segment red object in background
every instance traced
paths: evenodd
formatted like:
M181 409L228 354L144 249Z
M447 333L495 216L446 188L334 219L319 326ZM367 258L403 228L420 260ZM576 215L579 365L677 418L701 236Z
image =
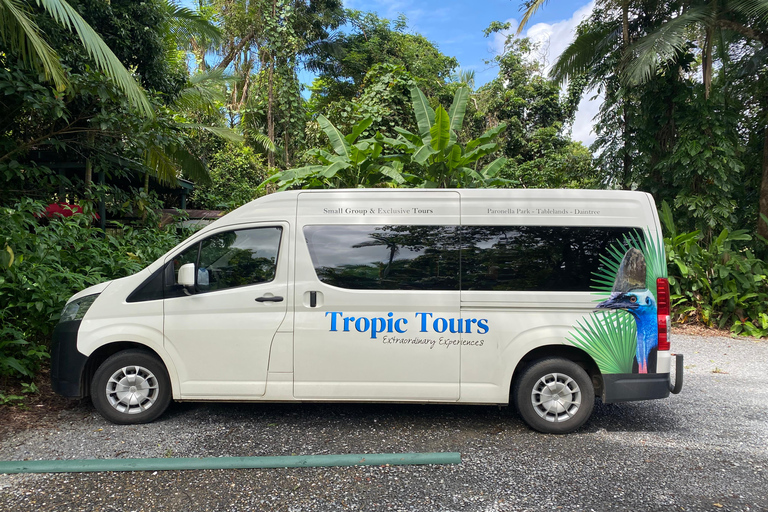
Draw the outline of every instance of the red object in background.
M65 217L69 217L75 214L82 214L83 210L81 206L75 204L63 203L52 203L47 206L44 211L44 215L49 218L54 218L58 216ZM95 212L92 217L96 220L100 218Z

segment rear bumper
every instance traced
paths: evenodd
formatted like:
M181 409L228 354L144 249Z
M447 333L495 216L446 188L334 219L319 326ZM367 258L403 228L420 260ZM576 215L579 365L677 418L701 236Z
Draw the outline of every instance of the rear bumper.
M676 354L676 368L675 381L671 383L671 373L635 374L607 374L603 375L603 392L602 399L604 403L644 400L666 398L672 393L677 394L682 390L683 382L683 354Z
M85 395L82 379L87 357L77 350L77 334L81 321L60 322L54 330L51 351L51 379L52 389L59 394L71 398L81 398Z

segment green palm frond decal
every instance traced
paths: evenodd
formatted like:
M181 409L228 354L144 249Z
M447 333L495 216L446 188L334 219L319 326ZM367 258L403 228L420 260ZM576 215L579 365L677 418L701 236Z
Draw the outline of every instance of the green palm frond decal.
M637 344L636 323L630 314L620 310L594 312L584 318L570 334L573 338L566 338L569 342L587 352L597 364L601 372L605 374L632 373L634 360Z
M611 293L616 276L623 257L630 248L636 248L642 252L646 262L647 271L646 276L646 288L656 295L656 278L667 277L667 271L663 240L660 233L653 234L646 228L642 237L634 233L625 235L624 240L609 246L607 255L601 255L600 259L603 270L593 273L593 283L592 287L598 295L605 296Z

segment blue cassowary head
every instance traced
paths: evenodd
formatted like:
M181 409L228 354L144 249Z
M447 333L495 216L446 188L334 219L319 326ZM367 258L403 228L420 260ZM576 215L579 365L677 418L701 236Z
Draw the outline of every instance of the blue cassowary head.
M613 292L608 299L598 304L596 308L605 309L623 309L627 311L637 319L651 314L656 315L656 304L655 299L652 293L646 289L638 289L625 292Z
M646 287L646 268L644 256L641 251L632 248L627 251L618 270L612 293L608 299L598 304L597 309L624 309L634 317L637 328L637 347L636 356L640 373L647 373L648 367L647 359L650 351L658 345L657 308L654 296Z

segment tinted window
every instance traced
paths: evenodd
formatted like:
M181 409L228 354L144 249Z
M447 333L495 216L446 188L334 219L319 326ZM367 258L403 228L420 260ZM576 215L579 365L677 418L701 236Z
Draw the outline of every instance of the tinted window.
M278 254L282 229L278 227L270 227L232 231L214 235L191 247L175 257L172 262L174 286L177 288L178 269L185 263L197 263L197 292L205 292L272 281L275 277Z
M462 290L566 291L589 291L593 274L601 268L600 256L608 254L607 250L611 244L622 242L629 232L642 237L638 229L626 228L520 226L503 227L492 226L463 226L462 231Z
M458 229L454 226L393 226L326 225L304 227L304 234L318 279L327 284L349 289L426 290L458 290L459 262Z

